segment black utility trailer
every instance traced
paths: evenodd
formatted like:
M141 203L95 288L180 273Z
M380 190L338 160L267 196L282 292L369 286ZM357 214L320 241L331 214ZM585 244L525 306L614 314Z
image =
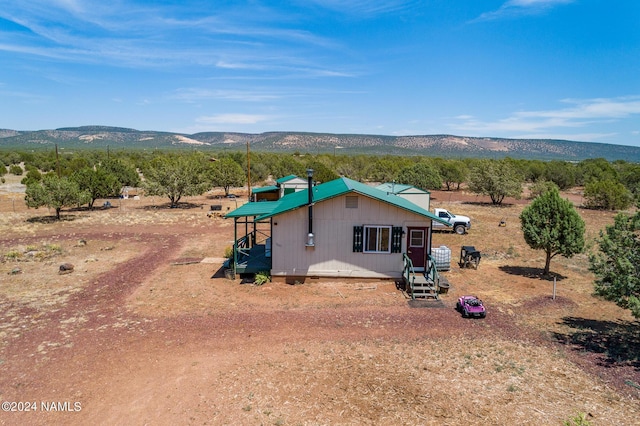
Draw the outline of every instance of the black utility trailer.
M461 268L472 267L477 270L481 257L480 251L476 250L474 246L462 246L461 248L460 259L459 264Z

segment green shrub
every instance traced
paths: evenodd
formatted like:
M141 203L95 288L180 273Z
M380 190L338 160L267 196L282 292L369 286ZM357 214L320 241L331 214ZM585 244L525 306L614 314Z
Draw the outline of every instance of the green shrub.
M540 180L533 184L530 188L530 198L535 198L540 195L554 188L559 189L558 185L551 181L544 180Z
M28 170L25 176L21 181L21 184L27 185L28 184L38 182L42 180L42 174L36 169L28 169Z
M15 260L13 261L20 259L21 255L20 251L16 250L10 250L9 252L5 253L4 258L7 260Z
M62 252L62 248L59 244L51 243L49 244L44 244L44 249L49 252L60 253Z
M228 258L229 259L233 257L233 247L226 247L224 253L224 258Z
M588 421L586 417L587 415L584 413L578 413L573 417L572 417L568 420L563 421L563 426L590 426L591 422Z
M623 210L631 206L633 199L632 195L628 189L621 183L613 180L604 180L602 181L594 181L586 185L584 191L585 203L585 207L594 209L613 210Z
M9 169L9 173L13 174L17 176L21 176L23 174L23 170L19 165L13 164L15 165L11 165Z
M254 284L257 285L262 285L270 281L271 277L268 271L261 271L256 274L254 280Z

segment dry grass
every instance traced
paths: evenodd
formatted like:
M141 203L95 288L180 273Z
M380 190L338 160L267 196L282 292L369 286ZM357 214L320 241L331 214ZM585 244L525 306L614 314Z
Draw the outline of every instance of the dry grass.
M9 413L0 419L3 424L89 423L218 424L536 424L557 425L581 412L595 425L634 425L639 413L640 390L632 385L640 382L638 325L627 311L594 298L586 255L554 259L551 269L557 280L557 300L550 300L553 282L540 274L544 261L542 254L527 247L519 229L518 216L525 203L515 201L504 207L492 207L476 196L435 192L433 204L470 216L474 225L468 236L434 233L433 246L446 245L452 249L452 270L445 273L452 286L443 298L443 308L411 309L404 294L388 282L314 282L294 286L270 282L258 287L224 279L217 264L199 263L174 264L176 259L221 257L234 236L231 221L206 218L209 197L194 198L187 209L166 209L163 200L121 200L110 210L64 212L65 221L43 220L47 213L18 207L0 190L0 256L0 400L80 400L83 408L79 413ZM487 320L465 320L453 309L457 294L479 294L490 308ZM580 210L586 224L590 249L599 230L614 219L612 213ZM455 264L461 245L473 245L483 253L479 269L461 269ZM67 262L76 265L73 274L58 275L58 265ZM497 227L504 218L507 227Z

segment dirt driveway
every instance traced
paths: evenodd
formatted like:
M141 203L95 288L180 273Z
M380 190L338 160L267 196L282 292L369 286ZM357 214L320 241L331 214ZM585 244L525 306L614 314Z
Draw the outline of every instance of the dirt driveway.
M468 235L434 234L434 246L446 245L452 249L452 269L444 274L453 286L439 304L415 308L393 282L310 282L300 285L268 283L261 287L228 280L220 272L220 259L234 237L231 221L206 217L210 197L192 198L186 208L168 209L161 198L117 200L109 210L65 211L62 222L48 221L46 210L29 210L0 192L0 381L0 400L16 404L2 405L1 424L280 424L514 424L557 425L583 412L594 425L633 425L640 414L640 327L626 311L592 297L592 278L588 272L586 255L552 261L557 283L557 299L551 300L553 282L539 275L544 262L542 253L531 251L524 242L516 220L525 202L513 200L505 207L492 207L476 196L435 192L432 204L471 216L474 226ZM464 320L454 309L456 295L478 293L490 308L486 320ZM461 269L455 264L460 245L474 245L484 253L479 269ZM579 210L587 223L590 245L601 227L613 220L610 213ZM74 264L73 273L58 274L60 264ZM223 211L244 201L224 200Z

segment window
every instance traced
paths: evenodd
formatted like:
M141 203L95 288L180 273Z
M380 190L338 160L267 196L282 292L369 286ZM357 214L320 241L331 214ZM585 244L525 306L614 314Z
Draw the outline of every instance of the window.
M411 230L410 233L410 242L409 246L412 247L423 247L425 246L424 241L424 230Z
M354 226L353 233L353 252L376 253L401 253L402 249L402 238L403 230L401 226L393 226L383 225L381 226L367 225L361 226Z
M364 226L364 252L390 253L391 231L391 226Z

